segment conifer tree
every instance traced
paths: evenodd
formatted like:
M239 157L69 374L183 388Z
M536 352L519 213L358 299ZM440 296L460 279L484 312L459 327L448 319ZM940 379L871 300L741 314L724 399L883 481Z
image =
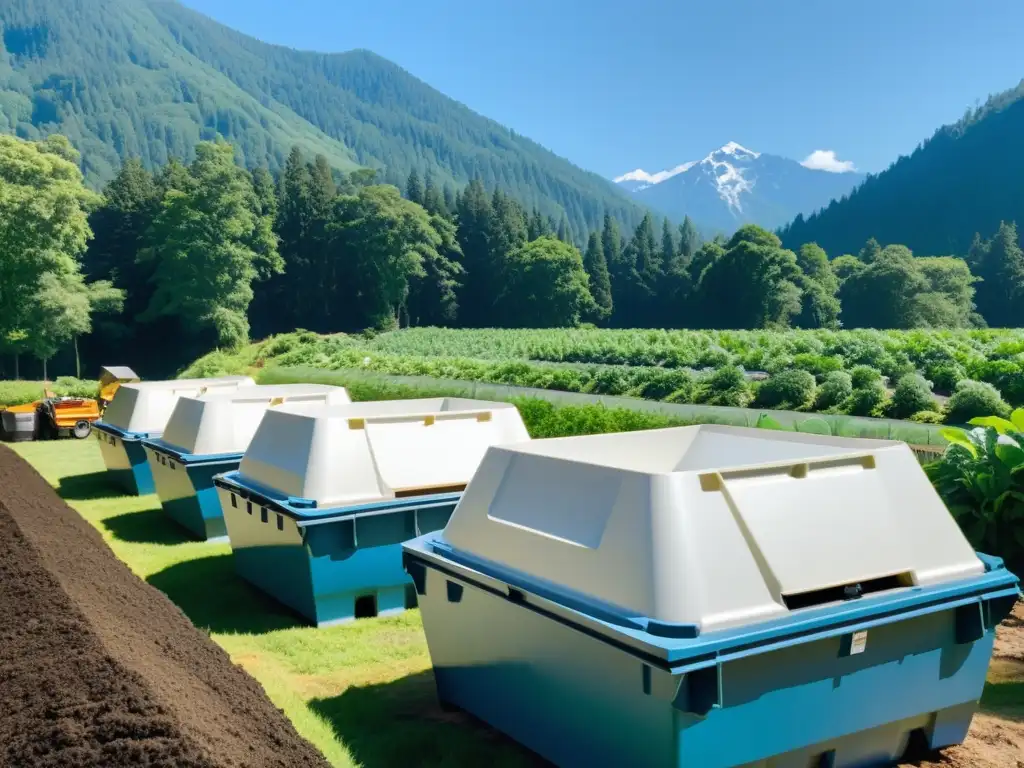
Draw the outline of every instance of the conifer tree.
M969 257L975 275L983 280L976 288L976 302L978 311L991 327L1019 327L1024 319L1024 255L1019 243L1016 224L1001 222L998 230L992 239L983 244L976 235Z
M422 205L424 201L424 187L415 168L411 170L406 183L406 198L410 201Z
M590 233L587 250L584 259L584 267L589 278L589 287L596 307L595 320L605 320L612 315L613 305L609 273L600 236L597 231Z
M701 245L701 238L693 222L689 216L685 216L683 222L679 228L679 252L682 258L684 265L688 265L692 260L697 251Z

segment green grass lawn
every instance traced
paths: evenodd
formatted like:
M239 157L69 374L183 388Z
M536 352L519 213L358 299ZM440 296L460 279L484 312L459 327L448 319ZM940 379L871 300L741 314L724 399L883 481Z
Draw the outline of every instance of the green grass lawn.
M524 766L537 762L514 744L464 716L445 713L437 706L429 657L418 610L407 611L399 617L360 620L352 625L318 629L304 625L235 575L229 545L191 541L160 509L157 496L123 497L105 483L99 449L93 440L22 443L14 446L107 541L116 555L142 578L168 595L188 616L263 685L272 701L287 714L301 735L316 745L333 765L377 767L403 765L444 766Z
M229 545L193 542L160 511L156 496L120 497L105 484L101 458L94 440L17 444L14 449L32 463L73 507L102 533L116 555L141 577L167 594L187 615L263 685L273 702L285 712L303 736L316 745L333 765L378 768L400 765L505 767L536 764L537 760L503 737L463 716L441 712L436 702L428 653L417 609L393 618L360 620L354 624L321 629L306 626L235 576ZM1000 717L1024 718L1024 664L1001 661L993 665L982 701L982 709Z

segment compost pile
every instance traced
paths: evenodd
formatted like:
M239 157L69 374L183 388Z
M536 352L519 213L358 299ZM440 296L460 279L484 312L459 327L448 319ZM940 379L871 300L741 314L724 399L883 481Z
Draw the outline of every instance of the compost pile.
M282 766L327 766L326 761L270 702L262 688L164 596L131 573L113 554L97 532L64 502L32 468L9 449L0 447L0 765L30 768L37 766Z

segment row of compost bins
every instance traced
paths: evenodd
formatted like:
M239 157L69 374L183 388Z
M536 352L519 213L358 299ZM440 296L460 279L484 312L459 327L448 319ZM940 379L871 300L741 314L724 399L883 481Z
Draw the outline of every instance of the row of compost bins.
M938 748L963 741L981 696L997 626L1019 597L1018 579L997 559L973 551L906 444L742 428L702 426L531 441L513 405L451 398L350 403L344 389L312 385L257 386L248 378L123 385L97 429L108 469L132 490L156 489L168 514L201 539L228 535L239 575L318 626L420 607L440 700L486 721L557 765L792 768L889 765L912 746Z

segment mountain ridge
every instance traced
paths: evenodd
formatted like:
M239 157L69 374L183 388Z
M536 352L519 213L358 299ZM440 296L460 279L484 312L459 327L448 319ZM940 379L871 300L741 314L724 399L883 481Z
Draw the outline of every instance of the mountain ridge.
M1024 79L1017 86L996 94L952 124L941 126L909 155L901 156L881 173L869 175L865 182L844 200L836 201L815 215L796 218L779 232L787 247L796 247L814 240L830 254L856 253L870 237L884 244L899 243L922 255L967 254L975 234L990 237L1003 221L1024 224L1024 152L1020 151L1020 138L1024 133Z
M651 173L639 168L617 177L613 180L638 200L674 218L688 215L706 228L729 232L746 223L753 223L771 229L783 226L800 213L810 213L852 190L865 176L854 172L837 173L808 168L794 160L751 150L733 140L698 160L686 162L667 170Z

